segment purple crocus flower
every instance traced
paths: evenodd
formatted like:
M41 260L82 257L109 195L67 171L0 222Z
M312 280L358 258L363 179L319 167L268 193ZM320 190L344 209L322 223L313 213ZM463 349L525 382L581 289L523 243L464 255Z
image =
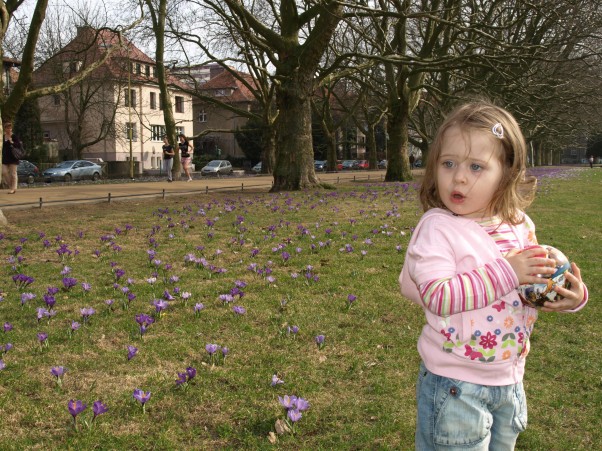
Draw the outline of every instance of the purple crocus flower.
M77 279L69 277L64 277L62 280L63 286L65 290L68 290L75 286L77 283Z
M71 331L73 332L78 330L81 326L77 321L72 321L71 324Z
M279 385L284 384L284 381L274 374L272 377L271 382L271 386L273 387Z
M278 396L278 399L281 405L286 409L294 409L296 405L296 403L297 397L293 395L289 396L290 395L286 395L283 397Z
M218 349L219 347L219 345L215 344L207 344L205 347L206 350L212 357Z
M166 300L158 299L154 299L156 300L153 300L152 304L155 308L157 313L161 316L161 312L167 308L169 304Z
M315 341L319 349L320 349L324 346L325 340L325 336L323 335L318 335L315 337Z
M6 333L13 330L13 325L11 323L7 322L5 322L3 326L3 329L5 333Z
M86 307L81 309L80 308L80 312L84 322L84 324L87 324L88 321L91 316L96 313L95 309L91 307Z
M305 398L297 397L296 402L296 409L299 411L304 411L308 409L309 409L310 405L307 400L303 399Z
M178 378L175 381L175 382L177 386L181 386L187 382L187 373L183 372L184 373L176 373L178 374Z
M52 367L50 371L52 375L59 379L69 370L65 367L61 366L56 366L58 367Z
M144 392L143 390L136 388L133 393L133 398L137 400L142 406L143 414L145 411L145 406L146 404L149 400L151 396L151 392Z
M47 291L48 295L53 296L59 292L59 288L57 287L49 286L48 288L47 286Z
M70 400L68 403L68 409L73 418L75 427L76 425L76 419L77 415L84 411L87 407L88 406L81 401L79 400Z
M47 346L48 344L48 334L44 332L38 332L37 335L38 340L41 346Z
M199 316L201 311L204 309L204 305L201 303L197 303L196 305L195 303L194 309L195 315Z
M246 309L242 306L240 306L236 305L238 306L233 306L233 308L232 309L235 314L242 315L246 314Z
M6 366L5 362L1 359L0 360L0 371L4 370L6 367Z
M36 295L32 293L22 293L21 296L21 304L22 306L26 304L26 302L27 302L36 298Z
M55 305L56 301L54 296L49 294L44 294L43 297L44 302L46 303L47 307L51 308Z
M92 421L94 421L96 417L103 414L107 412L108 410L107 406L99 400L98 400L93 403L92 409L93 413L93 417Z
M358 298L355 295L351 294L349 294L347 298L349 306L354 303L354 301Z
M187 367L186 369L186 373L188 380L189 381L196 377L197 372L196 368L192 367Z
M83 290L85 293L90 291L91 287L91 284L87 283L88 282L83 282L81 285Z
M127 348L127 359L128 361L135 357L138 352L138 348L135 347L131 345L128 345Z
M302 413L297 409L291 409L287 411L287 416L290 421L294 423L300 420L302 416Z

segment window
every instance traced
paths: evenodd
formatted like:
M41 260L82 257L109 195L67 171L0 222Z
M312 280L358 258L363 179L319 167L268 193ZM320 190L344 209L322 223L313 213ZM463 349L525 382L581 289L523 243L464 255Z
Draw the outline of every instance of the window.
M157 76L157 71L156 66L154 66L152 67L153 77L156 78Z
M226 90L224 89L216 89L214 93L215 96L225 96L226 94Z
M180 96L175 96L175 111L178 113L183 113L184 111L184 98Z
M132 89L133 90L129 90L129 96L128 94L128 90L126 89L124 93L124 98L125 106L128 107L130 106L136 108L136 91Z
M81 69L82 65L82 61L66 61L68 62L63 62L63 72L66 74L72 74L77 72Z
M140 75L142 72L141 65L140 63L136 63L136 74Z
M162 141L163 137L165 134L165 126L161 125L151 125L151 141Z
M205 110L204 109L200 111L198 117L198 122L203 123L207 122L207 115Z
M164 109L163 100L162 96L159 96L159 109L162 110Z
M136 123L128 123L130 122L126 123L126 135L125 137L128 141L130 138L130 133L131 135L131 140L133 141L137 141L137 130Z
M61 98L60 95L53 95L53 104L56 106L60 106L61 102Z
M145 75L148 77L150 77L150 67L151 66L147 65L145 67Z
M48 131L44 131L43 134L43 138L46 139L50 139L50 132Z
M150 109L155 110L153 109L157 109L157 97L155 92L151 92L150 95Z
M185 133L184 127L180 126L176 126L175 129L176 127L176 134L178 135L182 134L185 135L184 131Z

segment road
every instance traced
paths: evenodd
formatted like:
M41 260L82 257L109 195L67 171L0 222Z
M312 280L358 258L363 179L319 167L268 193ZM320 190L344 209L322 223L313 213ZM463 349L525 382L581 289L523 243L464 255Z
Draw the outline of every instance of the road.
M69 184L56 183L43 186L29 187L21 184L15 194L8 194L6 189L0 190L0 209L28 208L49 206L55 204L78 202L107 202L113 199L140 197L153 197L176 195L194 192L202 192L251 189L268 191L272 185L273 177L266 175L250 176L212 178L198 176L193 182L180 181L169 183L165 181L125 181L121 183L112 182L88 183L81 183L73 182ZM369 180L380 181L384 180L385 170L376 171L355 171L332 173L317 173L318 179L322 182L335 184L339 182L354 180Z

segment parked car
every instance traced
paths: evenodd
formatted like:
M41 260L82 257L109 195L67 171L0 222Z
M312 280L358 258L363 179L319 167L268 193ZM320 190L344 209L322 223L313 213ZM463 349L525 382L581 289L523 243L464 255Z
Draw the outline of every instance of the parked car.
M315 171L324 171L326 170L327 162L328 161L322 160L316 160L315 159L314 164Z
M368 160L359 160L357 165L357 169L362 169L366 170L369 169L369 164Z
M255 166L252 167L251 171L256 174L257 174L261 173L262 167L262 162L260 162L255 165Z
M17 169L18 181L30 184L33 184L40 174L38 167L32 163L26 160L20 160Z
M342 170L347 170L358 169L358 164L357 160L344 160L342 164Z
M344 163L340 160L337 160L336 165L336 170L338 171L342 170L342 163Z
M215 176L223 175L227 175L232 174L233 170L231 163L227 160L212 160L205 166L201 170L201 175L217 175Z
M95 163L85 160L70 160L59 163L54 167L46 169L43 173L44 181L48 181L59 180L67 182L78 180L89 179L96 181L100 179L102 171L102 167Z
M378 169L387 169L388 161L386 159L382 159L384 160L379 161L377 165Z

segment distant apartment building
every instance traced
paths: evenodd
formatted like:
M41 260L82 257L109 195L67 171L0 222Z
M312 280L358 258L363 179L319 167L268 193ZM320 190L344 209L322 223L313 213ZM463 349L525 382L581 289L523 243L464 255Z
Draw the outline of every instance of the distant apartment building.
M165 132L165 125L159 87L157 82L155 62L124 37L120 43L118 35L108 30L96 30L90 27L80 27L76 37L34 72L34 81L36 88L53 85L71 78L105 56L107 51L112 51L111 55L83 81L74 85L66 91L41 97L38 101L44 138L57 141L60 159L101 159L107 162L137 160L139 172L159 168L162 160L162 139ZM188 87L178 78L169 76L170 98L178 132L190 136L193 132L192 97L183 90Z

